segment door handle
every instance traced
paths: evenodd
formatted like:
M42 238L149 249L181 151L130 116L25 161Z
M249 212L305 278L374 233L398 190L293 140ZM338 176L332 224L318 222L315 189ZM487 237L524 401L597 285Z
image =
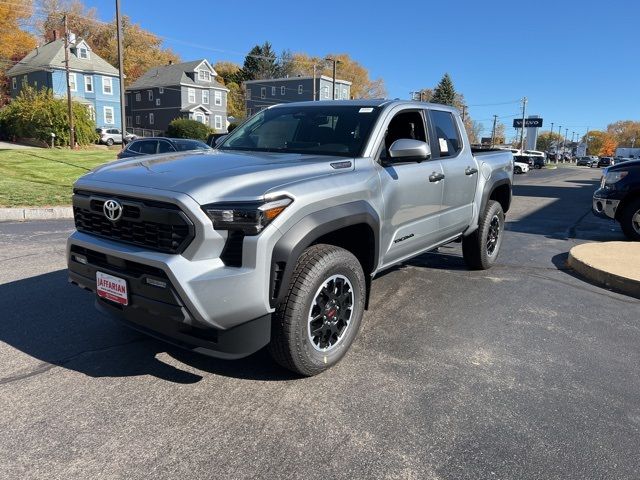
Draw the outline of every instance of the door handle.
M433 172L429 177L429 181L432 182L437 182L444 179L445 177L445 175L441 173L439 173Z
M469 176L474 174L478 172L478 169L473 167L467 167L465 170L465 175L467 175Z

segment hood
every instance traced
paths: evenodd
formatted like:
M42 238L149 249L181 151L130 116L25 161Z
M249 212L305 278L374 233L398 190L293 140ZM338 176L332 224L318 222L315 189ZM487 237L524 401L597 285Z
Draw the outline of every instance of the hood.
M343 161L349 158L333 156L320 156L286 153L242 152L234 152L215 150L211 152L184 152L125 159L109 163L94 170L81 178L76 185L81 187L83 180L158 189L183 193L188 195L201 204L209 203L223 199L251 199L260 197L268 191L286 184L321 175L336 174L351 171L354 167L336 169L331 166L332 163Z

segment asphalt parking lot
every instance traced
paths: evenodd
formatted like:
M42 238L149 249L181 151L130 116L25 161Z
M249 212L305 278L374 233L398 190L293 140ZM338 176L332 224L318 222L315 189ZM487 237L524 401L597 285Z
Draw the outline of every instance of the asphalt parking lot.
M640 301L585 283L564 265L568 250L579 242L623 239L618 226L590 215L591 196L599 179L599 170L571 167L519 175L498 266L486 272L467 272L457 243L420 257L375 279L370 307L352 350L337 367L318 377L299 379L273 364L264 350L241 361L227 362L187 353L141 335L100 316L94 311L92 295L66 283L64 243L73 226L71 221L0 223L0 478L235 478L562 479L640 479Z

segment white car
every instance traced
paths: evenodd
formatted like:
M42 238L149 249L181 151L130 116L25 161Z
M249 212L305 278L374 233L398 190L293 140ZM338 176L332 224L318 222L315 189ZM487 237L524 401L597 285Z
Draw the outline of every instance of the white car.
M517 161L514 161L514 173L516 174L520 174L527 173L529 170L529 165L530 164Z

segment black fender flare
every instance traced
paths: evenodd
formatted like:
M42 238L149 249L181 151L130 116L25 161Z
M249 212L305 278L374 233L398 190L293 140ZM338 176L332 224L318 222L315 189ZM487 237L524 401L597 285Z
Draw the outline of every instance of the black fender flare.
M286 287L290 282L297 260L305 249L312 245L316 240L325 235L343 228L360 224L366 224L372 229L374 240L374 246L372 272L376 269L379 256L380 219L377 213L370 204L365 201L356 201L316 211L304 217L289 229L276 243L272 252L269 289L270 303L273 307L283 299L287 291ZM367 282L367 301L371 276L366 274Z
M509 201L508 199L509 206L511 205L513 193L512 190L512 183L510 177L506 176L497 179L491 183L487 183L483 191L482 200L479 212L479 215L482 215L492 194L495 190L497 188L503 185L507 185L509 188Z

